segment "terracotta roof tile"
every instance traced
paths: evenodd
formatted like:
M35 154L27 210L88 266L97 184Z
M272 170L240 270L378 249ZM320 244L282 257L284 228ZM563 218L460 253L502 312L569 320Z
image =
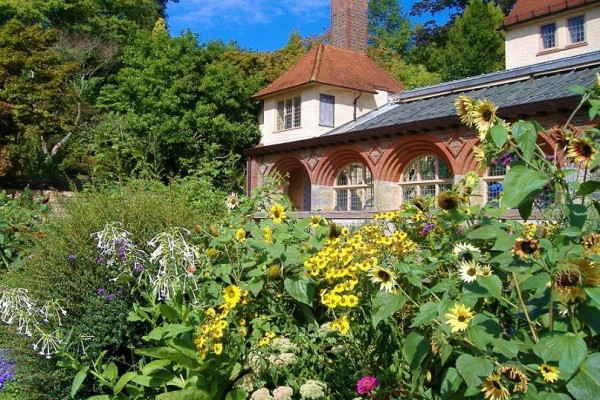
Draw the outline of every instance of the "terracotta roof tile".
M378 90L386 90L390 92L397 92L403 89L390 75L365 55L350 51L337 48L329 45L319 44L311 49L307 55L268 86L257 93L252 97L261 98L285 90L311 83L318 83L374 93Z
M506 27L522 23L529 20L537 18L564 10L599 2L600 0L547 0L543 1L537 0L518 0L514 7L507 17L504 20L504 26Z

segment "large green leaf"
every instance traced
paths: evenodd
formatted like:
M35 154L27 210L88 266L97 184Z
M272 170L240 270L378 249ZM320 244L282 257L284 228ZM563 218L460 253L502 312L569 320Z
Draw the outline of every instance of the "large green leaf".
M514 138L518 146L522 153L525 160L529 161L534 150L537 138L537 133L535 124L528 122L520 121L512 125L511 131Z
M585 341L581 338L571 333L564 333L548 339L545 343L547 347L560 353L559 366L560 370L566 374L563 378L567 378L573 374L585 359L587 355L587 347Z
M501 125L496 125L491 128L489 133L493 141L496 145L497 148L502 148L506 142L508 138L508 134L506 129L504 125L500 124Z
M398 294L393 294L381 291L379 291L373 299L372 304L372 323L374 328L376 328L379 322L386 319L391 316L403 306L406 300L405 296Z
M419 312L413 321L411 327L417 327L421 326L430 322L437 317L438 311L437 313L437 308L438 304L433 302L424 303L420 308Z
M419 333L415 332L411 332L406 338L403 348L404 355L406 360L411 368L417 368L431 350L430 341L423 335Z
M128 372L123 375L122 375L113 388L113 393L116 395L120 393L123 389L131 380L137 376L137 372Z
M505 177L504 184L503 205L510 208L514 207L540 193L544 186L549 182L550 178L546 173L530 169L522 165L516 165L509 170Z
M165 359L173 361L182 365L188 368L196 369L199 365L197 361L183 354L175 349L168 347L155 347L157 348L139 349L134 350L137 354L151 357L161 359Z
M248 396L248 395L244 390L240 389L234 389L234 390L228 393L225 399L226 400L246 400Z
M86 377L89 369L89 366L84 366L78 371L73 380L71 387L71 392L70 390L71 397L75 397L75 395L78 391Z
M585 196L600 190L600 181L594 180L588 180L588 181L581 183L576 193L576 196Z
M484 378L491 374L493 371L493 365L491 361L481 357L474 357L468 354L463 354L456 360L456 368L470 389L476 388L478 392L481 390L480 386Z
M288 294L294 299L299 302L311 306L315 295L315 287L313 282L305 278L299 277L290 277L285 279L284 284L285 289Z
M455 368L448 368L444 373L442 380L441 389L441 396L442 400L450 399L459 389L463 381Z
M600 353L593 353L582 363L579 370L567 384L567 388L572 395L578 400L585 400L597 398L600 394Z

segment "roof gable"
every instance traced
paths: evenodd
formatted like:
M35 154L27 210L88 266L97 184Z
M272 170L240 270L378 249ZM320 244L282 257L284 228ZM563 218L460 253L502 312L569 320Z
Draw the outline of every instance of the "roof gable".
M358 53L323 44L318 44L312 48L307 55L268 86L255 94L253 98L262 98L283 91L311 83L320 83L350 89L374 93L378 90L386 90L390 92L398 92L403 88L385 71L371 60L368 56Z
M600 2L600 0L547 0L543 1L537 0L518 0L514 7L507 17L504 20L504 26L507 27L525 22L534 19L562 11Z

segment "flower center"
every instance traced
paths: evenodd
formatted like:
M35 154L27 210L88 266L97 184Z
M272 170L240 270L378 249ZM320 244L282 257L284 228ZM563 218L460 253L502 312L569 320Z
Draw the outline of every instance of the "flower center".
M569 272L564 272L559 275L556 280L557 285L565 287L569 287L576 286L579 281L579 274L578 274L574 271L567 271Z
M471 276L475 276L477 272L477 270L476 269L471 267L467 271L467 275Z
M489 122L491 119L492 114L490 110L486 110L482 112L482 117L484 121Z
M521 246L522 251L527 254L534 254L538 247L537 242L530 240L523 242Z
M463 315L459 315L457 319L460 322L464 322L466 321L466 317Z
M492 380L492 384L496 390L501 390L502 387L501 386L498 382L494 380L493 382Z
M378 270L377 276L382 282L386 282L390 281L390 276L386 271L380 270L379 272Z
M590 157L592 154L592 150L591 146L587 144L583 144L583 145L581 148L582 152L585 157Z

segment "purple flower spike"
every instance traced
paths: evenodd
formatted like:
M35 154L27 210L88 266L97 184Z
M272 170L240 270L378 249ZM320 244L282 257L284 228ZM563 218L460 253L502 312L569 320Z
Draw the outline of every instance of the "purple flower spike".
M76 255L71 254L67 256L67 260L70 261L74 261L76 259Z
M422 236L427 236L431 230L432 230L435 228L435 224L431 223L428 223L424 225L420 232Z

